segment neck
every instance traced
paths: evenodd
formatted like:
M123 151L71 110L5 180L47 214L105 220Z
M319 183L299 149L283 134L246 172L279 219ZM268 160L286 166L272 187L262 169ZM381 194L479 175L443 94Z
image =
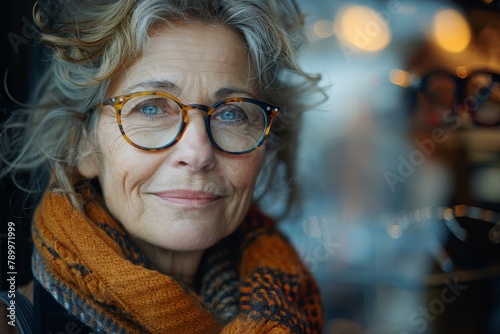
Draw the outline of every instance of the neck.
M173 251L155 246L138 239L132 238L133 242L140 250L154 265L156 270L168 276L172 276L186 284L192 286L194 278L202 256L203 254L203 250L191 251Z

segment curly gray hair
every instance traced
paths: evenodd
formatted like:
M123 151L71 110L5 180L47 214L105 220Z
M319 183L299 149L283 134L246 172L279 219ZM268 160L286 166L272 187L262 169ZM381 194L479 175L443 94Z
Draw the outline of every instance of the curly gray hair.
M262 99L283 109L272 130L273 138L267 148L265 166L259 181L265 183L257 189L267 189L278 170L284 171L281 176L288 180L292 178L297 145L297 127L302 113L310 108L311 94L322 92L318 85L320 78L305 73L297 63L296 52L306 39L303 33L303 18L294 0L124 0L117 1L66 0L46 0L38 2L34 9L34 19L41 32L41 40L52 50L50 66L39 84L38 99L34 105L17 111L3 126L1 159L6 166L0 174L14 173L19 171L44 169L53 189L68 193L74 206L80 207L74 187L75 181L80 179L76 168L95 128L97 112L88 117L89 109L103 100L112 77L140 56L148 39L152 26L160 22L199 21L229 26L237 30L243 35L252 62L257 74Z

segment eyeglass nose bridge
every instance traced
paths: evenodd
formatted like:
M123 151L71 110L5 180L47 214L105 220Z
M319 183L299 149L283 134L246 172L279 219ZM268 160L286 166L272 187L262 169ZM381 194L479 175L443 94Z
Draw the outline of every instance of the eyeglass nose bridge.
M186 112L190 110L196 110L194 109L205 111L203 112L208 113L210 109L208 106L201 104L190 104L188 105L184 105L183 108Z
M209 106L201 104L189 104L187 105L181 105L182 113L183 111L184 124L187 124L189 121L189 117L187 112L190 110L200 110L204 112L205 114L205 120L211 108Z
M211 143L216 147L218 147L214 140L210 130L208 121L206 116L207 116L211 108L208 106L201 104L190 104L186 105L181 105L183 116L183 125L180 131L177 136L176 141L177 142L181 140L183 136L187 126L189 122L189 118L188 111L191 110L200 110L204 112L205 124L206 132Z

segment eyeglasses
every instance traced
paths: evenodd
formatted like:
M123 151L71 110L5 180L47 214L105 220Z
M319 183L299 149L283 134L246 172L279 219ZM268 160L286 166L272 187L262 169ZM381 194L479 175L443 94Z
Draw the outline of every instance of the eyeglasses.
M450 232L444 236L428 235L426 241L430 247L444 272L456 270L461 271L457 276L468 276L468 280L474 277L493 273L498 278L500 266L499 258L500 254L500 213L479 207L464 205L456 205L451 207L423 208L389 220L385 223L387 232L394 239L400 238L406 230L428 221L428 229L432 230L435 224L440 221L444 222ZM482 269L476 272L463 270Z
M451 111L447 118L451 120L457 118L454 116L469 118L469 124L476 126L496 126L500 125L500 75L486 71L477 71L469 74L464 78L460 78L445 71L435 71L428 74L423 77L418 88L419 92L426 97L430 105L438 109ZM446 123L442 119L440 123Z
M127 142L138 149L149 151L156 151L165 149L175 144L182 136L189 120L187 111L197 109L205 112L205 124L208 136L213 146L220 151L235 155L248 153L260 147L268 136L274 119L278 115L280 108L254 99L237 97L225 99L210 106L195 104L185 105L172 95L162 92L146 91L108 98L95 108L111 105L116 111L116 118L120 131Z

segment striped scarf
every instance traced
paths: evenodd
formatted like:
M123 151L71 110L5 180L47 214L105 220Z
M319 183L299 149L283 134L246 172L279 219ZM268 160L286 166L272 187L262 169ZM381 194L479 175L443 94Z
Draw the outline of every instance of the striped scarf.
M121 225L112 218L102 204L102 199L87 187L81 192L85 201L84 214L74 209L66 197L49 191L45 195L36 212L32 233L35 247L33 259L33 270L35 277L41 284L66 310L97 333L312 333L321 333L322 315L318 289L312 277L303 267L294 249L275 228L273 222L253 207L241 225L232 235L205 252L200 265L196 289L188 287L176 279L153 270L151 264L130 241Z

